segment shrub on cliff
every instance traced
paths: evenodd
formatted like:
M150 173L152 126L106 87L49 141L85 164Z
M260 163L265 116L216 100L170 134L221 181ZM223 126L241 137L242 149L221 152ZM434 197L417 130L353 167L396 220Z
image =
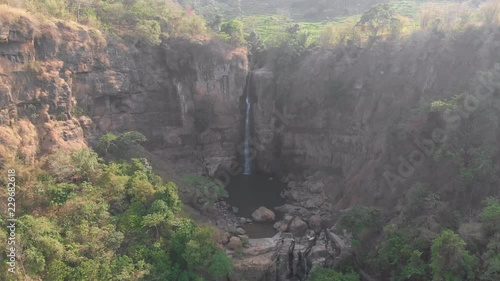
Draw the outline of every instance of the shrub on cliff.
M208 268L210 273L214 278L218 279L224 276L225 276L233 271L233 265L231 260L225 253L221 251L217 251L216 254L213 255L212 260Z
M110 133L103 135L100 139L97 145L97 149L107 157L111 155L116 154L122 152L130 146L136 144L143 143L147 141L147 139L144 135L139 132L135 131L130 131L117 135Z
M381 32L388 31L393 35L397 35L402 30L401 21L395 14L392 8L389 4L385 3L386 4L378 4L373 6L363 14L357 25L361 27L363 30L367 30L373 38L377 37Z
M461 238L461 237L450 230L444 230L432 243L431 251L432 259L430 264L433 274L433 280L448 281L454 281L475 280L475 271L478 265L478 259L467 252L465 248L466 243Z
M239 20L234 19L227 22L222 23L221 28L221 32L227 35L229 40L227 41L230 43L237 46L245 43L245 41L243 33L243 22Z
M368 207L361 205L357 205L345 213L342 217L339 222L339 226L341 229L345 229L351 233L352 233L355 238L365 233L373 230L381 226L379 225L381 217L380 210L374 208Z
M486 206L481 213L481 218L483 222L485 231L488 235L492 235L496 233L500 233L500 200L490 197L483 202L487 205Z
M99 157L95 152L89 149L80 149L82 150L70 151L59 151L53 154L48 157L47 169L59 182L64 181L87 181L94 182L100 175L102 171L101 159Z
M142 20L137 23L137 24L135 28L135 32L134 34L139 41L142 41L150 45L157 45L161 43L161 29L160 25L157 21L151 20Z
M380 275L384 275L391 276L393 281L416 280L429 280L430 271L423 254L428 250L428 244L423 242L421 238L415 235L415 229L399 229L395 224L391 224L384 227L384 236L382 241L379 246L375 251L374 256L370 262Z
M219 198L229 196L223 185L220 181L211 179L206 177L193 175L187 175L183 177L183 181L189 186L193 187L193 200L195 205L201 204L201 208L213 209L214 204Z
M500 280L500 232L493 237L488 244L486 253L482 256L484 271L481 277L481 280L490 281L496 281Z
M355 21L351 20L341 25L339 24L331 24L325 25L322 29L319 34L319 43L321 47L326 48L332 47L338 44L345 43L349 42L350 43L360 44L361 36L359 30L355 28Z

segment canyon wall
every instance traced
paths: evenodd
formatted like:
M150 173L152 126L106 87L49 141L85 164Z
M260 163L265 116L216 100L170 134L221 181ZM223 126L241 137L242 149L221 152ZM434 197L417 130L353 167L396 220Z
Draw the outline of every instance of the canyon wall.
M138 130L148 138L147 149L182 173L214 173L240 157L246 83L254 106L252 112L253 145L257 170L282 177L290 184L285 196L301 208L314 212L319 208L325 211L341 210L361 203L392 209L416 181L431 183L433 189L457 204L478 204L485 196L496 192L499 184L486 176L476 177L477 187L458 179L467 176L467 168L472 171L478 150L487 153L485 162L496 174L500 171L498 142L500 138L498 84L499 61L492 59L500 57L500 35L498 30L486 27L445 35L439 32L416 33L409 38L382 42L363 47L347 46L326 50L309 51L293 66L287 87L276 82L280 74L270 62L248 75L249 67L246 49L230 47L216 41L194 41L168 38L158 47L148 47L139 42L133 46L113 36L105 36L97 30L61 21L40 22L23 15L3 16L0 31L0 111L2 155L21 156L30 159L50 151L83 147L95 143L102 134ZM493 94L470 113L460 115L461 126L451 126L439 108L439 101L450 108L450 101L470 96L480 84ZM420 157L414 155L426 140L431 140L436 128L463 145L451 142L433 142L433 151ZM437 156L444 146L462 152L460 160ZM418 164L407 172L410 159Z
M361 203L394 210L398 202L417 181L431 184L431 188L456 205L478 206L485 195L498 194L498 183L493 175L500 171L499 139L500 90L500 34L497 29L485 27L446 35L440 32L418 32L407 39L377 43L363 48L344 46L329 50L320 50L304 55L294 67L290 87L282 87L273 80L272 66L267 65L253 74L257 104L254 114L256 136L262 135L256 161L261 170L273 172L273 166L281 166L291 184L285 196L314 213L318 204L323 210L340 210ZM475 149L488 151L488 167L496 171L472 184L459 180L464 170L473 165L467 160ZM460 161L451 157L438 159L435 154L451 147L464 152ZM279 143L272 145L267 128L280 119L285 125L274 130L270 137ZM447 142L432 141L427 152L423 145L440 133L447 135ZM441 112L438 105L456 99L456 104L452 105L449 112ZM272 108L280 99L283 103L281 111ZM487 99L474 100L474 96L486 96L485 91L490 93ZM271 159L269 155L278 155L278 159ZM478 88L483 94L475 95Z
M94 29L72 23L55 20L39 21L27 15L13 11L10 15L2 15L0 31L0 112L4 148L15 154L18 149L24 150L21 155L32 158L58 149L72 149L94 144L105 132L117 133L134 130L139 131L148 138L146 148L166 160L176 161L175 167L184 172L200 172L204 166L210 169L230 160L236 154L234 145L239 139L239 98L243 92L248 67L246 50L231 47L219 42L208 40L167 39L159 47L149 47L139 42L133 45L111 35L105 35Z

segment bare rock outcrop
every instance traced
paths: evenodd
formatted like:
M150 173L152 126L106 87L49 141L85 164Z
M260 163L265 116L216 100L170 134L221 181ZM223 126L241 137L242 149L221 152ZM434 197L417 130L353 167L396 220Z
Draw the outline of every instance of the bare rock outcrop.
M42 154L62 148L69 149L88 146L93 143L103 134L108 132L117 133L134 130L139 131L148 138L147 149L167 161L176 161L174 168L186 173L191 172L200 173L207 167L207 173L213 174L218 168L231 163L239 140L239 98L242 94L246 79L248 66L246 50L242 48L234 48L215 40L208 40L196 42L178 38L167 39L159 46L131 45L115 37L107 37L95 29L74 23L47 19L41 22L28 14L13 10L0 15L0 123L3 130L9 126L21 129L24 123L15 123L22 120L35 126L37 151Z

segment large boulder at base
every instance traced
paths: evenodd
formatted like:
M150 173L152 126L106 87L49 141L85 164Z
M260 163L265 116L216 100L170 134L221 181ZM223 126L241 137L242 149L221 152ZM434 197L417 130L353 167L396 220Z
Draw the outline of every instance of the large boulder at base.
M313 229L316 233L320 233L322 228L322 219L320 215L314 215L312 216L311 216L308 222L309 222L309 228Z
M236 236L232 236L234 237L231 237L228 244L227 245L228 248L232 250L236 250L242 248L242 242L240 238Z
M301 237L305 235L308 228L307 224L301 219L299 217L295 217L289 227L290 232L295 236Z
M262 206L260 207L252 213L252 217L254 221L258 222L273 221L275 220L275 216L274 212Z
M217 244L224 245L228 243L229 241L230 234L227 232L223 230L217 228L215 232L215 239Z

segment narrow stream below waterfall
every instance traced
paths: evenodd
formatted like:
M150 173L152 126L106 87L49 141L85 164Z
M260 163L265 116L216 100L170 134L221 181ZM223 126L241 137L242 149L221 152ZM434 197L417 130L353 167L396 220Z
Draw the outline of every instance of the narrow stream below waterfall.
M286 187L285 183L272 179L263 175L255 174L253 175L239 175L231 178L230 184L226 188L229 194L227 201L230 205L238 208L237 217L251 218L251 214L262 205L276 213L276 222L282 217L273 208L284 204L285 200L280 197L280 192ZM277 232L273 227L274 222L267 222L263 223L253 222L244 224L243 227L250 238L261 238L274 236Z

